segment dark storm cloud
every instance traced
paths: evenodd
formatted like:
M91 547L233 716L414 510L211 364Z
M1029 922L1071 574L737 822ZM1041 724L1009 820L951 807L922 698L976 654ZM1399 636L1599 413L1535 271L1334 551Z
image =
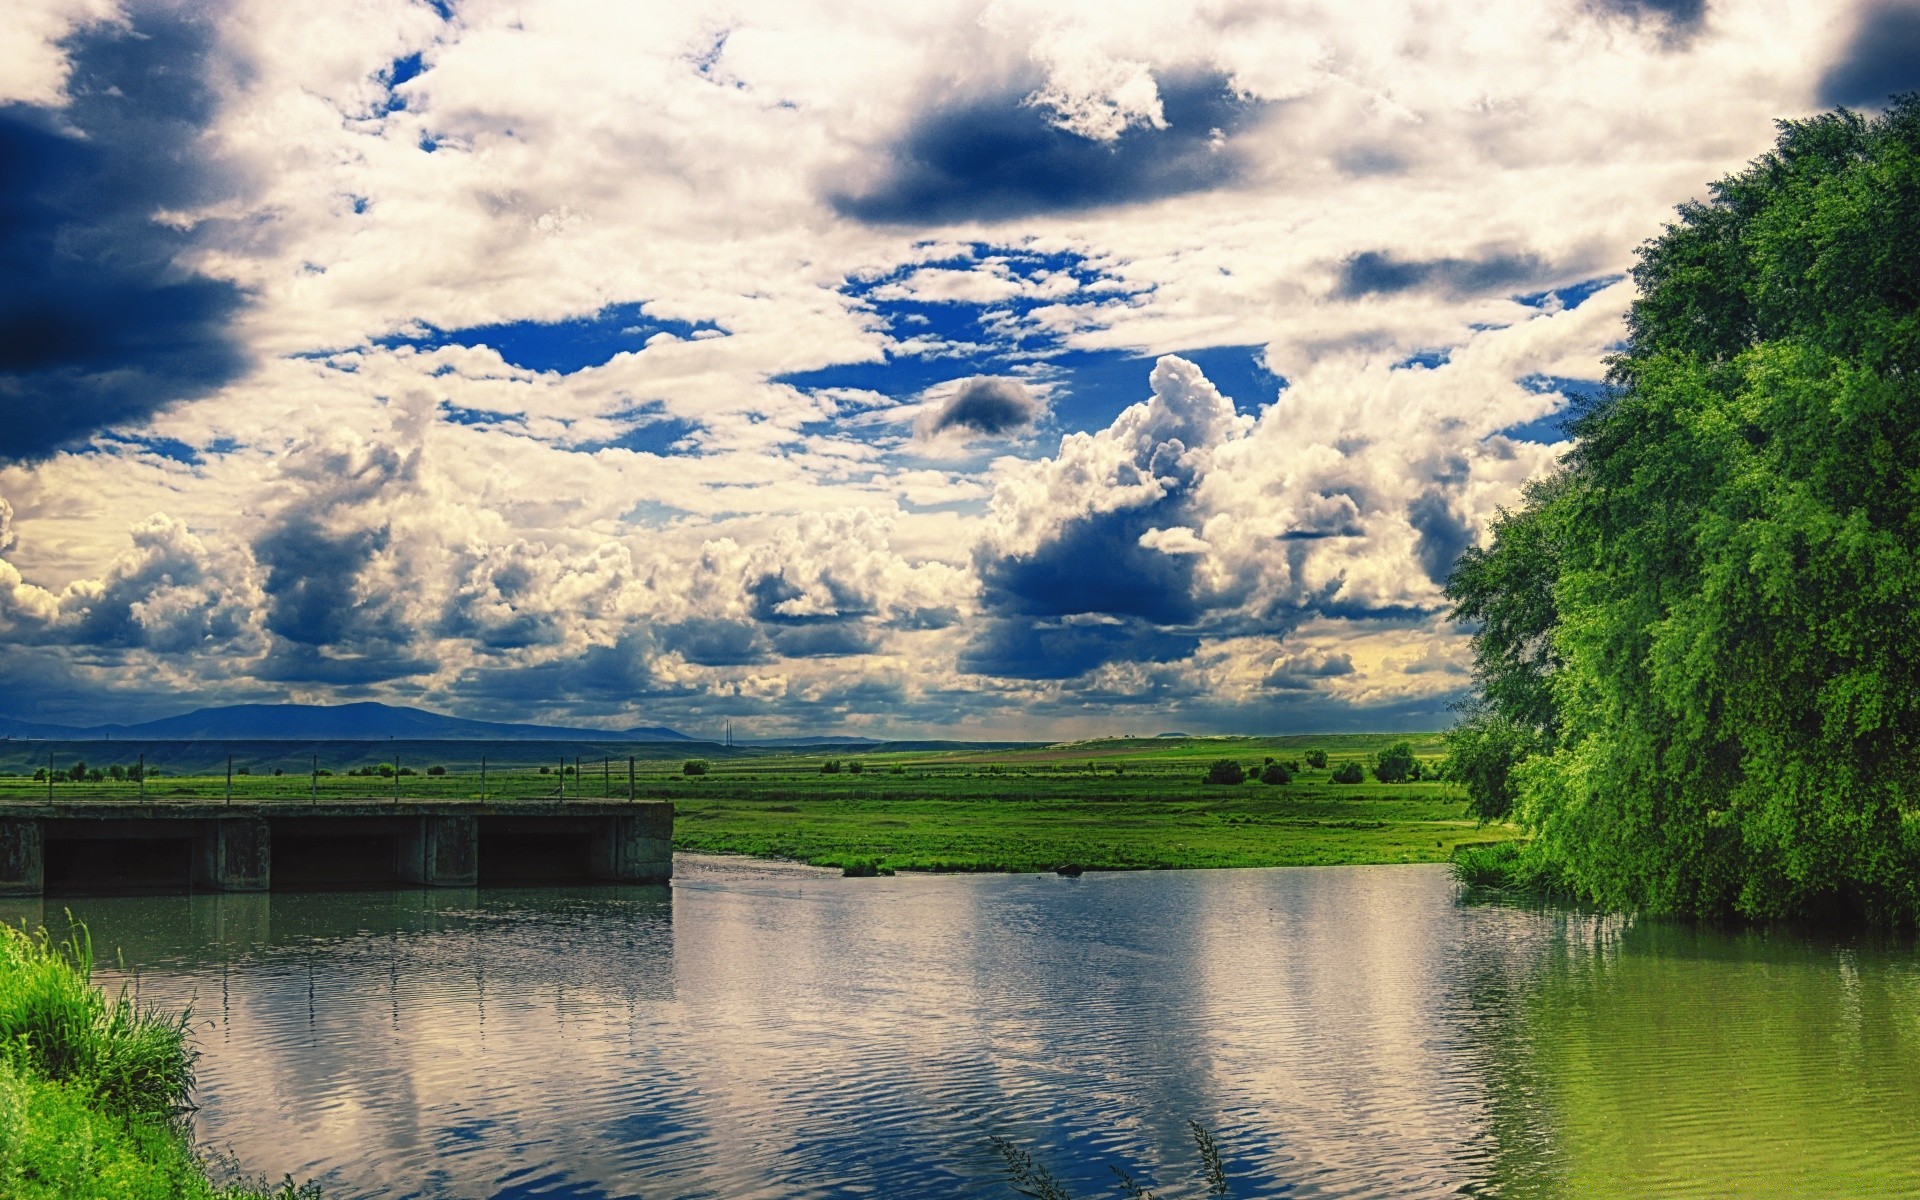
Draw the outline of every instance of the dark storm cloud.
M1164 505L1094 515L1068 522L1056 538L1042 545L1031 555L981 559L977 564L988 606L1005 614L1047 618L1088 614L1137 617L1165 625L1193 621L1199 610L1193 595L1194 556L1172 555L1139 545L1138 538L1148 530L1169 525Z
M1891 95L1920 90L1920 4L1912 3L1879 4L1867 10L1854 31L1839 60L1830 65L1821 80L1817 94L1823 104L1856 107L1877 107L1885 104Z
M954 395L927 414L922 423L922 433L930 437L949 430L959 429L989 436L1008 434L1029 426L1038 418L1042 406L1018 380L981 376L966 380Z
M1444 495L1437 491L1427 491L1408 506L1408 520L1418 535L1414 556L1435 584L1444 584L1458 558L1472 543L1474 531L1471 523L1456 515Z
M360 528L337 534L329 533L309 517L294 515L262 536L253 546L257 561L269 571L264 585L269 601L265 624L270 633L308 647L331 645L372 633L391 637L399 627L383 620L357 596L359 580L371 557L387 547L388 530Z
M1036 82L950 101L926 112L887 154L878 179L864 190L831 196L830 202L843 215L871 223L896 224L1003 218L1091 209L1201 191L1232 183L1244 167L1229 138L1256 114L1259 106L1235 94L1226 75L1204 73L1157 80L1166 128L1131 127L1110 142L1096 141L1054 126L1046 109L1026 102Z
M869 654L879 647L874 635L862 625L852 622L834 622L776 628L772 634L774 646L781 655L791 658L832 657Z
M957 665L962 672L1027 680L1070 679L1109 662L1166 662L1186 658L1200 645L1198 635L1166 631L1139 619L1097 624L1073 624L1008 618L984 620L958 656Z
M1352 299L1370 295L1428 291L1460 296L1484 294L1530 284L1551 273L1551 268L1534 255L1497 253L1478 258L1403 259L1389 252L1369 251L1354 255L1342 262L1334 294L1337 298Z
M68 106L57 112L20 105L0 106L0 269L6 280L0 313L0 460L31 459L223 385L243 371L247 359L230 325L244 300L236 285L194 274L175 265L193 235L154 221L156 211L188 209L224 194L234 183L203 153L202 134L213 115L213 97L204 80L212 33L205 22L177 13L145 13L131 27L92 25L67 43L72 63Z
M663 647L680 653L688 662L705 666L738 666L764 662L770 657L768 640L754 623L746 621L712 618L696 618L656 627L656 633Z

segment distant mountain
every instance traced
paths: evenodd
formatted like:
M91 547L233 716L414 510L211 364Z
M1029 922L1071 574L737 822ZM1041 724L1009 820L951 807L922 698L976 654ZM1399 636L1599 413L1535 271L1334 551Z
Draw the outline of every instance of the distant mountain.
M409 707L363 702L341 705L253 704L199 709L177 716L137 724L76 727L0 718L0 734L14 738L212 740L301 740L352 741L390 738L414 740L461 740L692 741L669 726L639 727L614 731L588 728L481 721L452 717Z
M859 736L836 735L832 736L803 736L757 739L739 739L737 744L750 746L774 748L788 748L810 746L872 746L882 744L883 740Z

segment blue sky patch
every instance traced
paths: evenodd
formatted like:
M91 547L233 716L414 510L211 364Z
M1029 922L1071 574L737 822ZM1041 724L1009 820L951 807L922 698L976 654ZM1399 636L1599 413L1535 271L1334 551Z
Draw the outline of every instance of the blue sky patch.
M642 350L649 339L663 332L686 339L697 331L718 329L711 322L687 322L646 316L641 303L611 305L590 317L553 322L518 321L443 331L429 326L424 334L381 337L374 344L390 349L406 346L425 351L448 346L489 347L509 364L526 370L570 374L606 363L619 353Z

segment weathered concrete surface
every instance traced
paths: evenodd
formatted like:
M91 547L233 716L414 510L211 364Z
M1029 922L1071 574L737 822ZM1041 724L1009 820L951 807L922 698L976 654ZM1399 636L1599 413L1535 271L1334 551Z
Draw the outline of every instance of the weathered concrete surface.
M37 818L0 818L0 896L40 895L44 888L44 845L42 824Z
M473 887L479 882L479 831L477 817L465 815L423 817L424 868L422 882L429 887Z
M669 803L658 807L663 810L608 818L612 854L610 878L619 882L662 883L671 879L673 812Z
M271 832L268 822L257 817L231 817L208 822L199 842L195 875L196 885L222 891L253 892L269 890L271 882Z
M587 878L604 882L663 883L671 878L673 805L662 801L450 802L334 801L317 804L274 803L235 805L215 802L0 804L0 895L38 895L45 886L44 843L49 836L70 841L191 838L194 844L192 879L194 887L240 892L270 889L275 831L291 843L305 847L301 860L311 876L314 849L328 838L353 838L392 855L394 881L438 888L471 888L479 883L482 838L492 818L509 818L504 826L582 838L587 851Z

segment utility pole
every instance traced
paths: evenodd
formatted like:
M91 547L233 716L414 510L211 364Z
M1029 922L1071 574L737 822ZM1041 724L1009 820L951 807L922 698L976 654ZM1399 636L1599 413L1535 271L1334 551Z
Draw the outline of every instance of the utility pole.
M48 794L48 802L51 806L54 798L53 793L54 756L52 751L49 751L48 756L47 782Z
M138 772L139 794L141 800L144 801L145 793L145 778L146 774L144 766L144 751L139 756Z
M603 756L603 798L610 796L610 759Z
M629 794L628 798L631 803L635 798L635 757L629 756Z
M226 782L225 786L226 792L225 799L227 804L230 805L232 800L232 779L233 775L232 766L232 754L227 755Z
M313 803L317 805L317 753L313 753L312 757L310 775L310 797Z
M480 800L484 802L486 795L486 759L483 754L480 761Z

